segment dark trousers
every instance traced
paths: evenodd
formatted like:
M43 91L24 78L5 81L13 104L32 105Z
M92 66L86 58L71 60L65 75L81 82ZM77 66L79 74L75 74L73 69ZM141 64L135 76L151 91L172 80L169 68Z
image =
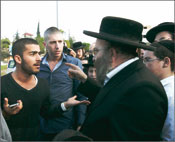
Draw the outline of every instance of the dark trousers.
M40 131L40 135L39 140L42 141L52 141L54 138L58 133L46 134Z

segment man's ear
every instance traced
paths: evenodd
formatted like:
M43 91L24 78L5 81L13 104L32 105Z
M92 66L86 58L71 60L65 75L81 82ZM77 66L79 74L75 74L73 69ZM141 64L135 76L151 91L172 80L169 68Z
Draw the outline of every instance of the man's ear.
M114 48L110 48L109 51L110 49L110 56L113 58L111 59L115 61L117 58L117 54Z
M21 64L22 62L22 60L20 56L19 55L15 55L14 57L14 61L15 60L17 64Z
M116 57L116 53L117 54L114 48L110 48L110 53L112 58L113 56Z
M171 66L171 63L170 58L166 57L165 57L163 61L164 61L163 66L163 68L166 68Z

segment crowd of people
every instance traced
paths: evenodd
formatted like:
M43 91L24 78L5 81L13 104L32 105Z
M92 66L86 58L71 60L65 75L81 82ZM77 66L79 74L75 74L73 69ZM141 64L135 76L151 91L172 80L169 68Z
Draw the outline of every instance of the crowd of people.
M143 33L143 25L139 22L129 19L118 17L107 16L102 19L99 32L83 31L85 35L96 38L96 42L91 43L88 56L85 52L85 47L81 41L75 42L69 50L64 41L63 34L57 27L50 27L44 31L44 45L47 52L42 59L40 55L40 47L36 40L29 38L22 38L13 43L12 54L16 67L15 71L1 77L1 116L0 127L1 131L0 138L1 142L14 141L175 141L174 120L174 64L175 58L174 54L175 40L175 34L174 30L175 26L174 22L167 22L161 23L149 30L145 37L148 40L149 44L142 43Z

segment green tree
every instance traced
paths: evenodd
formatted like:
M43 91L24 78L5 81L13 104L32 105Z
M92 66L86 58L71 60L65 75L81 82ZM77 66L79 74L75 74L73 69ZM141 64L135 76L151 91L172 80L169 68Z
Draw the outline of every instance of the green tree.
M40 32L40 26L38 21L37 32L37 37L41 37Z
M1 49L5 48L9 48L10 43L11 43L9 39L7 38L3 39L1 39Z
M39 44L41 52L41 54L45 54L46 50L45 52L44 39L43 37L37 37L35 38Z
M1 50L1 61L2 61L6 58L10 56L11 56L9 52L7 51L9 50Z
M20 37L18 31L17 31L15 35L14 42L19 39L20 39Z
M87 53L89 50L90 44L85 42L81 44L85 45L85 48L84 48Z
M70 36L69 35L69 40L70 46L71 48L74 42L75 42L75 38Z
M64 41L67 45L68 48L71 48L69 40L64 40Z
M9 49L10 43L11 43L9 39L7 38L3 39L1 39L1 61L2 61L6 58L10 56Z

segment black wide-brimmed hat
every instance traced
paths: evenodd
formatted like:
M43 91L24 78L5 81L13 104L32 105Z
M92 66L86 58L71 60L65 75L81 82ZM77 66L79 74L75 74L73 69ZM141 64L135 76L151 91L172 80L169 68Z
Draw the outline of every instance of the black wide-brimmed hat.
M150 43L154 42L155 38L157 34L163 31L168 31L172 33L174 33L175 25L173 22L164 22L156 26L149 30L146 34L146 38Z
M108 16L103 18L101 24L100 28L99 33L88 31L84 30L83 33L90 36L95 37L99 39L105 40L116 44L124 45L129 48L140 48L153 51L155 48L142 43L141 42L142 37L143 25L140 23L139 22L128 19L117 17Z
M73 50L83 49L85 47L82 43L82 42L79 41L79 42L72 43L74 44L72 46Z

